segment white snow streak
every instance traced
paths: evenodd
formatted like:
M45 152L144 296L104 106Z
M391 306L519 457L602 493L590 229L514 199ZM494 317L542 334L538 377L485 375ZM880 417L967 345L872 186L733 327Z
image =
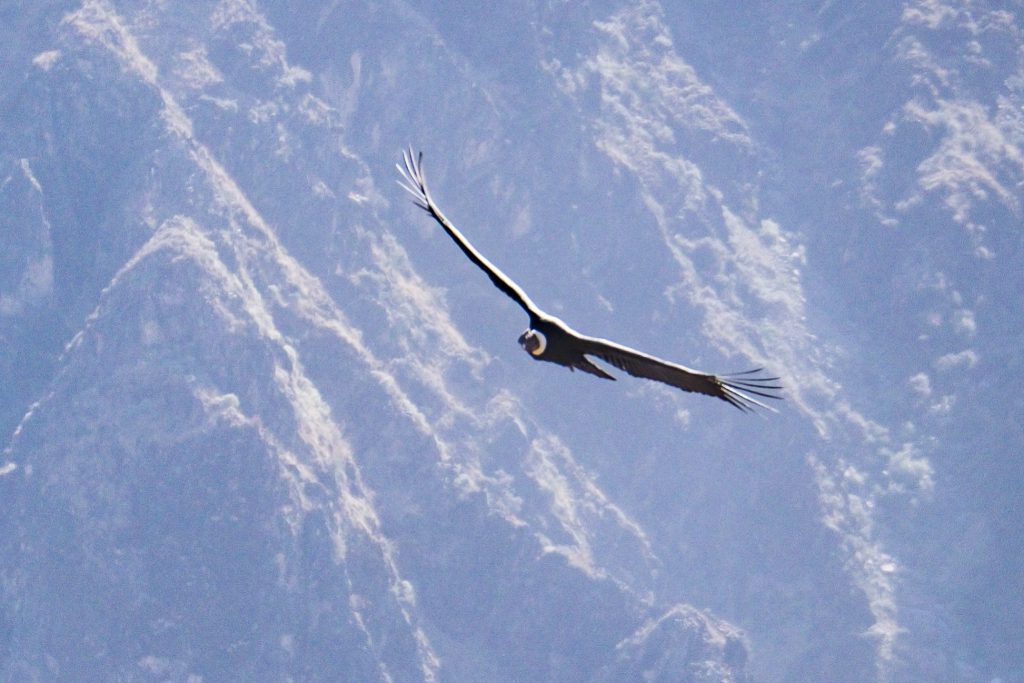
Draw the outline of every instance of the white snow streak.
M31 192L40 197L38 204L38 228L32 236L37 242L35 252L27 255L22 268L21 278L13 292L0 293L0 316L13 316L19 314L26 308L47 299L53 292L53 266L51 232L51 226L43 210L42 187L33 172L28 159L20 159L18 165L22 177L9 176L0 183L0 192L10 189L12 182L20 181L27 182Z
M941 140L936 150L918 165L919 183L924 192L936 192L945 196L944 203L957 223L967 224L975 201L986 199L990 192L1004 205L1016 212L1020 210L1020 200L1014 187L999 178L1008 171L1012 178L1024 179L1024 153L1021 146L1024 138L1015 141L1015 131L1006 130L998 119L994 121L985 105L975 101L939 99L930 106L915 100L904 106L905 119L941 133Z
M972 368L979 362L980 358L975 350L967 349L960 352L946 354L937 359L935 366L941 371L945 371L962 368Z
M932 392L931 380L926 373L921 372L914 375L908 380L908 384L912 391L921 397L926 398L930 396Z
M899 566L896 559L884 551L880 543L874 540L874 518L875 495L866 489L867 476L841 458L829 464L813 453L807 459L816 476L819 489L819 499L825 514L823 522L839 535L847 555L847 566L858 587L864 594L875 621L868 633L878 641L879 674L884 679L888 679L893 662L897 639L906 630L899 625L895 591L894 575Z
M32 63L44 71L49 71L59 59L63 56L59 50L51 50L40 53L33 58Z
M272 28L251 0L222 0L212 13L211 22L214 29L220 31L239 24L253 30L251 42L241 46L253 54L257 65L268 72L277 74L277 84L284 88L289 88L303 82L312 81L312 75L304 69L290 65L287 60L284 43L274 37Z
M403 340L404 351L412 354L414 349L423 347L428 338L435 337L441 341L440 350L445 356L465 362L477 377L490 360L485 353L469 345L447 315L439 291L432 289L414 270L406 252L390 233L374 234L359 229L360 236L369 242L371 259L375 268L358 271L351 276L355 282L365 279L375 280L379 294L378 301L394 327L399 326L413 335L411 339ZM425 360L415 364L421 370L425 368Z
M607 578L607 573L594 558L589 520L608 510L617 515L619 524L644 542L649 558L653 559L644 531L618 508L612 504L573 459L567 447L554 435L543 435L533 440L527 458L526 471L552 499L552 511L572 540L571 544L558 543L538 531L544 552L561 554L571 564L593 578ZM582 496L578 488L580 482L586 486ZM620 584L626 591L633 592L627 584Z
M867 204L884 209L887 203L902 213L924 203L928 195L938 195L952 219L969 232L977 258L989 259L995 256L983 240L987 227L972 216L976 206L994 200L1018 216L1024 205L1024 81L1024 32L1017 17L1007 10L991 9L969 0L948 3L938 0L918 0L906 4L902 16L903 24L896 33L896 59L911 67L910 84L918 94L904 105L900 115L886 123L882 132L888 138L902 127L922 128L935 143L917 165L918 190L900 198L882 198L874 178L886 162L877 145L863 149L862 157L870 162L861 187ZM1014 59L991 60L985 49L1001 49L1017 52L1016 71L996 71ZM978 76L1003 82L998 90L974 86Z
M990 10L984 7L978 7L974 0L914 0L907 3L904 9L902 18L905 23L912 25L921 25L933 30L953 27L964 30L973 36L992 30L1014 30L1016 19L1013 13L1007 10Z
M201 90L207 87L223 82L223 77L213 64L209 60L205 47L198 47L191 50L180 53L177 58L177 64L174 72L178 81L188 88L195 90Z

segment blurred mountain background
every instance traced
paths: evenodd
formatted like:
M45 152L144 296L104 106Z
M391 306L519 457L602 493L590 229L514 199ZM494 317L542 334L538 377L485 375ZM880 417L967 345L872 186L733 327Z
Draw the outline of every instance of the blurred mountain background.
M0 681L1024 681L1024 537L1022 533L1024 314L1024 2L968 0L784 3L514 0L507 2L3 1L0 14ZM548 310L578 328L712 373L766 367L787 386L779 414L745 415L721 402L624 377L614 384L528 359L515 343L527 320L396 187L394 165L408 144L421 151L435 200L474 243Z

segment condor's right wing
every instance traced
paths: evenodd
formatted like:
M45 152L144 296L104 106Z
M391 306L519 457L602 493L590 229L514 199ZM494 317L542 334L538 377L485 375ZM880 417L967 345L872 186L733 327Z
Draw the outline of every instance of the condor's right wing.
M405 182L399 181L400 186L411 194L416 204L438 222L445 231L471 261L487 274L492 283L525 310L532 320L543 317L543 313L517 284L481 254L444 215L434 202L428 190L422 166L422 152L415 155L411 148L403 154L404 166L396 164Z

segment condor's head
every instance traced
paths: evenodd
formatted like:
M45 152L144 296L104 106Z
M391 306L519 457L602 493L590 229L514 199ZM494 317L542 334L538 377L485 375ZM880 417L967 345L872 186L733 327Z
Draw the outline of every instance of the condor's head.
M540 356L546 348L547 344L544 334L536 330L531 329L527 329L518 339L519 344L526 352L535 357Z

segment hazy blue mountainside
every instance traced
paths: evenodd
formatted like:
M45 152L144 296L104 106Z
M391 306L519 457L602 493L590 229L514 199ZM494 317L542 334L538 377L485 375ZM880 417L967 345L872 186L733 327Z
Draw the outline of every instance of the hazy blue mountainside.
M869 6L627 2L482 4L418 2L7 2L0 12L0 388L0 680L763 681L1024 681L1024 535L1021 530L1024 243L1024 2L920 1ZM787 396L778 414L744 415L722 402L623 377L613 383L530 360L514 343L527 320L396 187L394 164L409 143L422 150L434 198L470 239L542 305L577 329L720 373L762 366L783 377Z

